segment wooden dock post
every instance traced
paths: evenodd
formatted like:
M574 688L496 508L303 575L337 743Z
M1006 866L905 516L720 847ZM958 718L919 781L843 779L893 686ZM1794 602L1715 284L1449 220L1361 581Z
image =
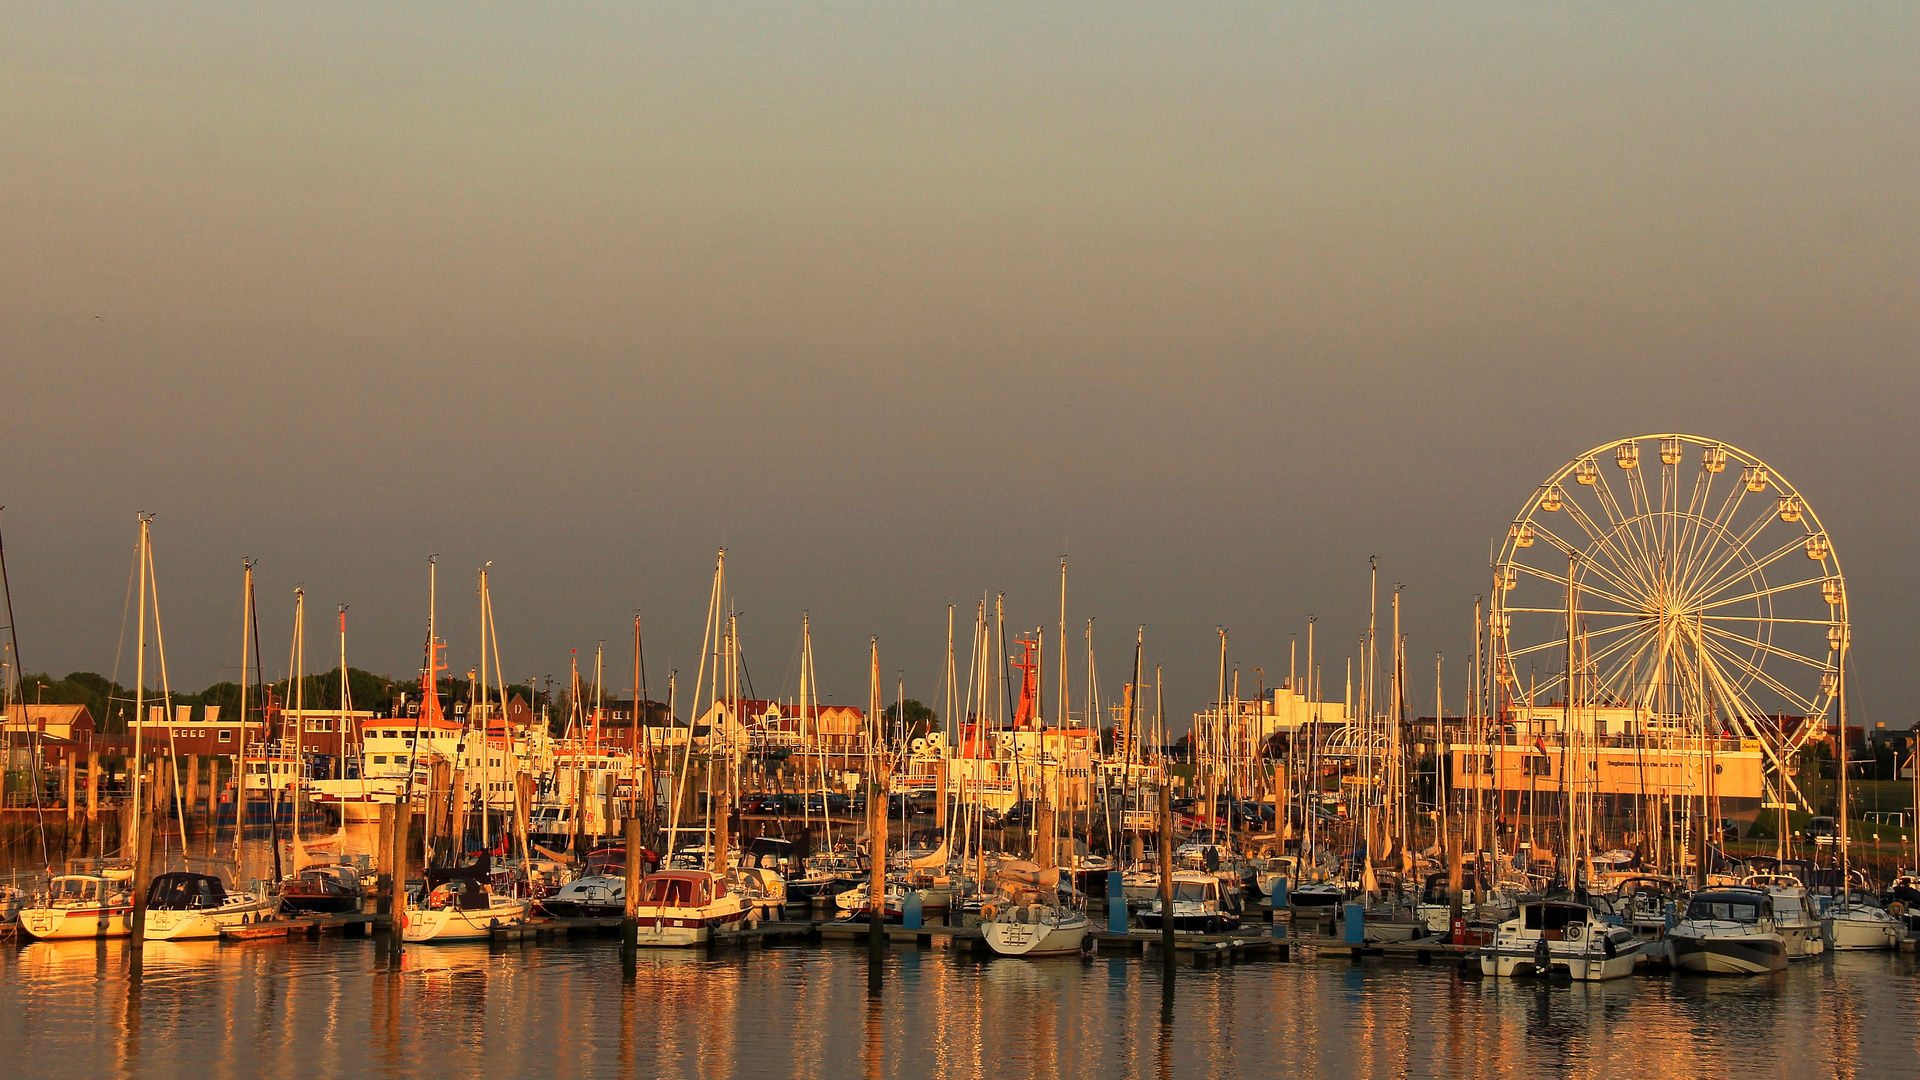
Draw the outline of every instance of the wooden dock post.
M1160 877L1159 886L1161 904L1162 944L1167 972L1171 974L1177 962L1175 929L1173 915L1173 838L1171 796L1171 778L1163 769L1159 793L1158 836Z
M642 844L643 829L641 820L636 817L625 821L625 887L624 916L622 922L622 954L627 979L633 978L637 957L637 909L641 884Z

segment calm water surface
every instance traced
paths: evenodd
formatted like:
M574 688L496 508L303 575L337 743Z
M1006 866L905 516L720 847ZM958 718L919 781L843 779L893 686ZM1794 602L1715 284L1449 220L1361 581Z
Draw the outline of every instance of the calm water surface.
M1909 956L1859 955L1808 963L1775 978L1637 978L1594 987L1459 980L1450 969L1380 961L1261 962L1177 973L1169 996L1159 966L1134 959L990 960L935 950L894 949L876 966L859 946L643 955L631 983L623 979L616 940L410 948L396 971L370 940L331 937L315 941L149 945L138 990L130 988L125 943L34 943L0 954L0 1040L10 1073L24 1077L499 1076L845 1077L858 1076L1592 1076L1912 1076L1920 1073L1915 961Z
M290 1076L517 1077L1090 1077L1742 1077L1920 1077L1920 972L1911 954L1854 954L1809 962L1763 978L1647 977L1591 986L1460 980L1450 967L1383 961L1252 962L1220 969L1180 969L1169 987L1158 964L1127 958L999 960L934 949L895 948L874 964L863 946L643 953L631 982L624 979L616 939L410 947L397 970L386 963L383 939L327 938L286 942L149 944L139 986L130 985L126 942L33 943L0 949L0 1048L7 1074L24 1077L183 1076L206 1080ZM246 877L264 876L270 848L249 843Z

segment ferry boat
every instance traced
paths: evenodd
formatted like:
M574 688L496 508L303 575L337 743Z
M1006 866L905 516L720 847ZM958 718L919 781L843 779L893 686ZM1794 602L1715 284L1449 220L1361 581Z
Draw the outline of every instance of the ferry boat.
M279 908L278 898L246 892L228 892L218 876L189 872L176 872L157 875L149 884L143 934L146 942L218 938L223 930L270 918Z
M34 938L48 940L124 937L130 935L133 900L130 887L132 875L131 870L104 869L100 874L72 874L53 877L43 898L20 909L19 921L22 931Z

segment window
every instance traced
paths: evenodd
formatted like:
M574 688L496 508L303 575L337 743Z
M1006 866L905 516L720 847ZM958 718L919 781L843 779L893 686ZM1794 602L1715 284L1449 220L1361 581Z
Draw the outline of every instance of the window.
M231 730L219 730L218 737L219 743L231 743Z
M385 755L376 755L372 758L372 762L377 765L382 765L387 763L387 759Z
M1552 777L1551 758L1530 755L1522 760L1522 775L1530 777Z

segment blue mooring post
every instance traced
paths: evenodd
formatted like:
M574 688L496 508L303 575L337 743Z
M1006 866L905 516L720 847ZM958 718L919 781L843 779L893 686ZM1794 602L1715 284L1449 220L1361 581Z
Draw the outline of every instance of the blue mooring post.
M1125 936L1129 930L1129 913L1124 894L1123 876L1121 870L1109 870L1106 896L1108 923L1108 932Z
M1344 940L1349 945L1360 945L1364 943L1364 910L1361 904L1350 903L1345 906Z
M920 891L916 889L909 891L903 905L903 927L907 929L921 929L923 924L923 905Z
M1282 910L1288 907L1288 880L1285 876L1274 879L1269 899L1270 910L1277 911Z

